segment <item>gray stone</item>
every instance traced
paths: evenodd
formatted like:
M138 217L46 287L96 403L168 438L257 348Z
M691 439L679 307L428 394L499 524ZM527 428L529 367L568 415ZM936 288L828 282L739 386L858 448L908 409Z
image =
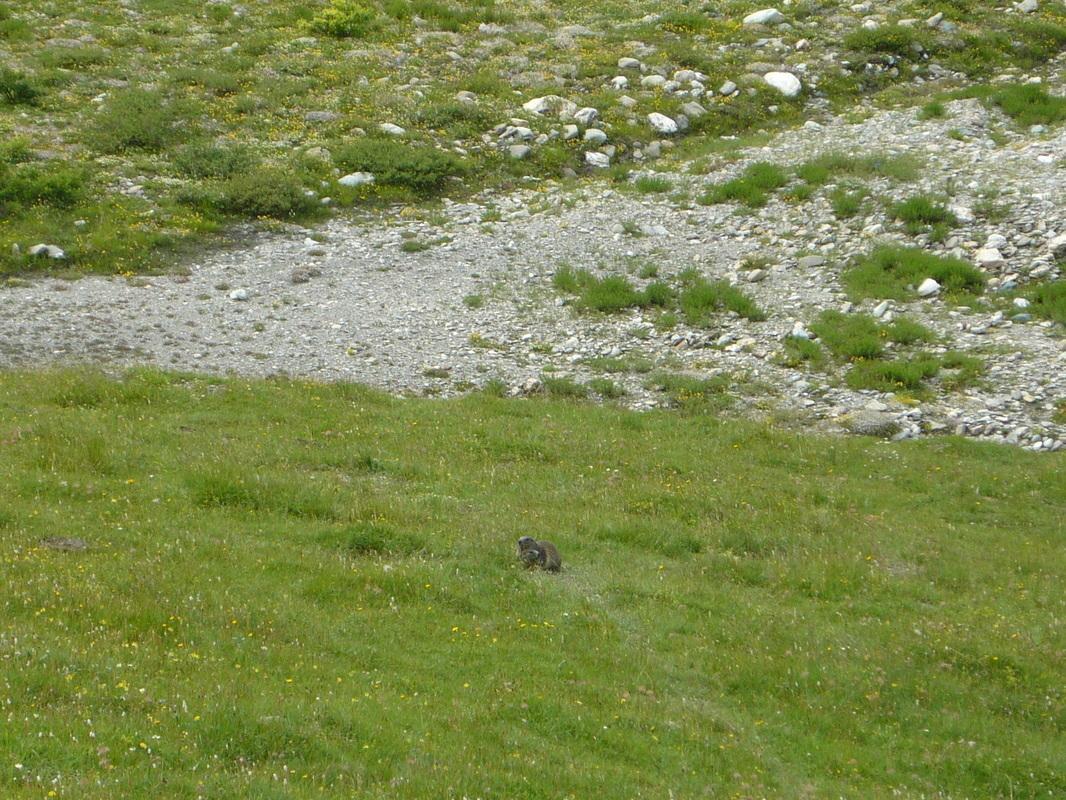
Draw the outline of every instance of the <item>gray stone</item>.
M688 102L681 105L681 110L688 118L698 118L706 114L707 112L706 108L696 102Z
M381 124L379 128L382 132L392 136L402 136L406 133L405 129L395 124L386 122Z
M649 75L641 78L641 86L648 88L652 88L661 87L665 85L667 81L665 77L660 75Z
M849 414L841 420L843 427L851 433L858 435L888 438L899 432L900 424L892 414L873 410L861 410Z
M737 91L737 84L731 80L727 80L718 88L718 93L723 96L729 96L733 94Z
M619 69L640 70L642 65L638 59L630 57L623 57L618 60L617 65Z
M316 123L326 123L335 121L341 117L341 115L337 113L329 111L311 111L304 114L305 121Z
M532 148L527 145L521 144L510 145L508 149L510 157L520 160L527 158L532 151Z
M800 268L808 269L824 265L826 263L826 259L822 256L818 255L808 255L800 258L797 263Z
M610 167L610 159L606 154L592 151L584 153L585 163L592 168L601 169L606 169Z
M250 293L248 289L242 288L238 288L230 292L228 296L230 300L243 302L250 300Z
M573 114L573 119L579 124L587 126L590 125L599 118L599 114L598 110L592 107L583 107Z
M602 130L595 128L590 128L585 131L584 137L584 141L597 145L605 143L608 138L607 134Z

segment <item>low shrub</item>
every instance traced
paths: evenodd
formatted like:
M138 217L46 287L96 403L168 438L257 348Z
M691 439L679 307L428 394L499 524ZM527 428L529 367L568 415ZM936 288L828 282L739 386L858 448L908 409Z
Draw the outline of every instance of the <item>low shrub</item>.
M20 105L29 106L36 105L43 92L25 74L6 68L0 68L0 106L16 106Z
M228 178L239 173L247 171L257 164L257 160L250 148L244 145L235 145L223 146L207 143L195 143L183 147L174 154L172 162L178 173L191 178Z
M137 89L128 89L113 96L99 113L89 137L97 150L107 153L119 153L132 150L159 151L168 145L176 136L175 125L179 118L177 110L160 92Z
M425 195L439 193L451 178L463 175L467 171L466 163L455 155L427 146L412 145L388 139L364 138L336 148L334 156L336 162L348 171L364 171L374 174L376 184L406 188L418 194Z
M320 208L314 197L307 194L299 178L293 173L277 168L259 169L232 177L223 186L221 202L223 210L228 213L252 218L269 217L281 219L307 217Z
M350 0L332 0L316 13L310 22L310 29L317 33L337 38L363 38L380 29L381 25L376 11L361 3Z

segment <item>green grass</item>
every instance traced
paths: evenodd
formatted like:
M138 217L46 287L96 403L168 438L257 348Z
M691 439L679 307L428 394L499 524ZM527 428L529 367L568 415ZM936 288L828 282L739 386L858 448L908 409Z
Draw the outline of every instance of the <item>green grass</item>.
M787 170L771 163L759 162L748 166L740 177L710 188L698 198L698 202L704 205L709 205L730 202L737 202L752 208L764 206L768 201L770 192L786 185L789 181Z
M634 184L637 191L642 194L658 194L670 192L674 186L668 178L659 176L642 176L637 179Z
M1028 308L1036 315L1066 325L1066 280L1061 280L1039 284L1033 287L1028 294L1031 304Z
M689 325L704 325L709 321L710 315L726 310L734 312L740 316L753 321L761 321L766 319L766 313L750 298L741 290L726 281L708 281L693 271L688 271L682 275L683 288L679 296L679 306Z
M1066 119L1066 98L1050 95L1042 86L1031 84L1009 86L991 95L992 103L1019 124L1025 126L1040 124L1049 125Z
M1047 797L1065 793L1061 669L1064 561L1059 522L1066 505L1062 458L946 437L893 445L786 433L763 424L665 412L640 414L568 401L498 399L484 395L452 401L396 400L350 385L218 380L140 370L117 383L89 372L0 374L0 521L4 724L0 729L0 793L6 798L220 797L604 797ZM514 541L525 533L556 542L566 565L558 576L524 572L513 558ZM85 552L60 552L40 544L55 535L85 539Z
M870 253L857 259L843 274L843 283L854 300L871 297L903 300L915 297L914 290L925 278L933 278L943 287L945 294L981 294L984 290L985 278L979 270L962 260L938 256L919 249L887 245L877 247Z
M784 352L781 360L784 365L793 368L806 364L816 368L822 368L826 362L826 357L822 347L818 342L794 336L787 336L784 341Z
M924 195L918 195L893 205L891 209L892 216L903 222L907 231L913 234L925 232L937 226L955 226L958 221L952 212L938 199Z
M886 338L895 343L908 345L920 342L928 343L934 341L936 337L933 331L921 324L906 317L900 316L883 328Z
M936 101L932 101L922 106L917 117L921 120L938 119L944 119L947 115L947 110L943 103Z
M883 392L918 391L924 387L926 380L935 376L940 371L940 361L934 357L920 356L914 358L886 361L864 361L854 364L846 374L846 384L853 389L870 389Z
M834 216L840 219L848 219L857 215L861 210L866 193L864 189L850 190L841 187L833 190L829 195L829 200Z
M920 161L912 156L901 156L881 153L868 156L858 156L842 152L830 152L804 162L796 168L797 176L811 185L819 186L841 178L851 178L870 179L879 177L901 182L913 181L920 173Z
M879 358L884 353L883 330L871 316L864 314L847 314L833 310L828 310L821 313L818 318L811 326L811 331L817 335L820 341L836 356L850 360L871 359Z

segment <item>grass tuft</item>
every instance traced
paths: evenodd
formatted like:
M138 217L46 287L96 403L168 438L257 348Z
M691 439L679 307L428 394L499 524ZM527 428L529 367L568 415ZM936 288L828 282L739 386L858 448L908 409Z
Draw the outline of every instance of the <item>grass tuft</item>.
M978 269L959 259L938 256L919 249L894 246L881 246L859 259L843 274L843 281L850 295L857 300L871 297L903 300L914 297L914 288L926 278L932 277L943 287L946 294L980 294L984 291L985 277Z

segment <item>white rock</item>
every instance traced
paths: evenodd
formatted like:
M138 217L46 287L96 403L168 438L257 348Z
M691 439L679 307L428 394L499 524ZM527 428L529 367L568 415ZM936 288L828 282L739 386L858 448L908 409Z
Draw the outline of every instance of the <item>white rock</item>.
M564 141L568 141L577 138L580 132L578 126L573 124L568 124L563 126L562 133L562 137Z
M1008 241L1006 237L1000 234L991 234L987 239L984 248L1002 248L1008 245Z
M638 59L630 57L623 57L618 60L617 64L618 68L623 69L640 70L642 66L641 62Z
M585 153L585 163L591 167L599 169L605 169L610 167L610 158L604 153L590 151Z
M652 88L661 87L666 84L667 81L665 77L660 75L647 75L641 79L641 86L648 88Z
M785 21L785 17L781 12L774 8L757 11L744 17L743 22L744 26L759 25L774 25L779 24Z
M529 156L533 149L527 145L519 144L509 146L508 150L510 157L520 160Z
M587 126L591 124L599 118L599 114L598 110L592 107L583 107L573 114L573 119L579 124Z
M802 322L795 322L789 335L795 338L809 340L813 338L813 334L805 328Z
M674 120L667 116L657 112L652 112L647 118L649 123L653 129L658 133L667 135L678 133L678 125Z
M958 220L960 223L967 224L974 222L975 218L973 210L971 208L957 204L950 204L948 209Z
M941 288L940 284L935 280L931 278L927 278L918 286L917 293L922 297L928 297L938 294Z
M983 248L978 250L975 257L975 261L978 266L985 268L996 268L1004 266L1006 262L999 250L995 248Z
M532 99L523 104L522 108L527 112L542 115L552 113L557 114L560 119L569 119L577 110L577 105L571 101L557 95L549 95Z
M613 89L620 91L629 87L629 79L625 76L617 76L611 79L610 84Z
M886 300L880 303L874 308L872 313L875 318L882 318L890 308L890 302Z
M392 123L383 123L378 127L381 131L389 135L396 136L401 136L406 133L405 129Z
M1023 0L1015 5L1020 12L1027 13L1031 13L1037 11L1039 7L1038 0Z
M367 172L355 172L341 177L338 181L339 184L347 187L356 187L375 183L375 176Z
M66 258L65 252L58 246L41 243L30 247L28 251L30 256L44 256L56 260L61 260Z
M605 143L609 137L607 135L603 130L595 128L590 128L585 131L584 137L584 141L597 145Z
M639 103L636 99L631 97L627 95L621 95L618 100L619 104L628 109L635 107Z
M780 92L787 97L795 97L802 91L802 84L796 76L790 73L784 72L769 72L763 77L766 83Z
M229 292L229 299L235 301L247 301L250 297L250 292L244 288L239 288Z
M737 84L731 80L727 80L719 87L718 91L720 95L727 96L734 94L737 90Z
M1013 299L1013 305L1018 308L1026 308L1030 305L1030 301L1025 298L1018 297Z

